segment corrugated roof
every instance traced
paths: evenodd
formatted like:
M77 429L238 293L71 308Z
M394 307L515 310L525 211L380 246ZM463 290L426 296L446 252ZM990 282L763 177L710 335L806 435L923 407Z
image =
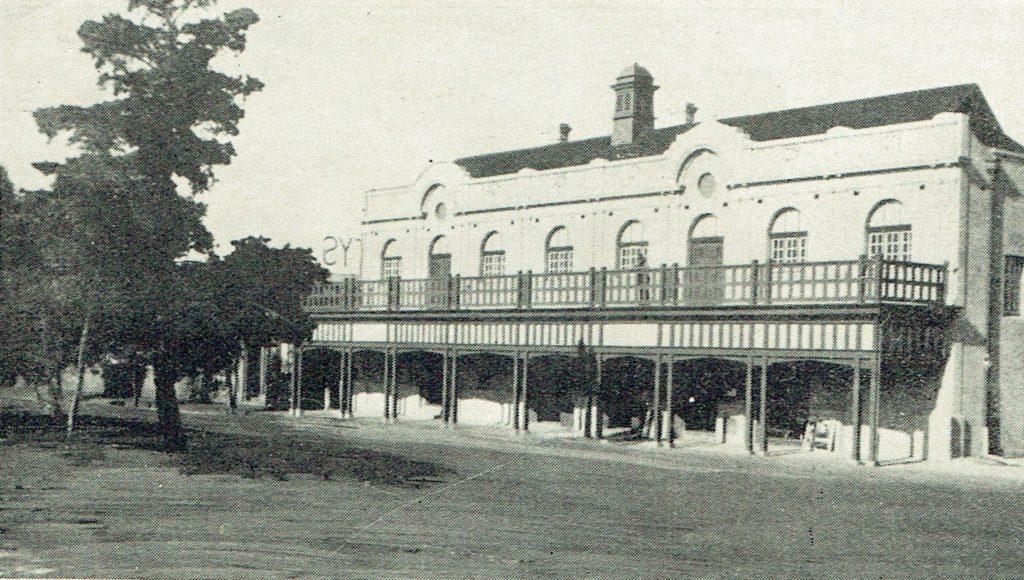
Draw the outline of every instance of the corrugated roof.
M942 112L960 112L969 114L971 127L981 142L989 146L1024 153L1024 148L1003 132L977 84L964 84L806 107L721 119L721 123L742 129L755 141L766 141L822 134L835 127L859 129L926 120ZM475 178L511 174L526 168L542 170L583 165L598 158L615 159L656 155L663 153L678 135L692 129L694 123L656 129L648 139L625 148L612 146L609 136L572 141L531 148L466 157L454 161Z
M612 147L610 136L597 137L580 140L563 142L531 148L500 152L462 158L454 161L475 178L509 174L515 173L525 168L543 170L584 165L596 159L617 159L658 155L667 150L677 135L685 132L696 125L684 124L654 130L650 137L627 147Z
M970 114L972 129L981 141L989 146L1024 152L1023 147L1004 134L977 84L964 84L826 104L723 119L721 123L743 129L757 142L821 134L837 126L859 129L926 120L942 112L959 112Z

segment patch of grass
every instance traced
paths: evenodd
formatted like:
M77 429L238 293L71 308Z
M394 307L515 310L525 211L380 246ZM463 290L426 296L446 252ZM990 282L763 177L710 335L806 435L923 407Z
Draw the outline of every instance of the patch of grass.
M1 409L0 414L0 437L12 443L75 443L116 446L156 451L163 449L159 426L155 423L124 419L82 415L77 418L76 431L69 437L66 431L66 425L63 419L19 409Z
M179 457L183 472L190 475L207 474L232 474L249 478L272 477L283 481L291 474L307 474L326 480L353 478L360 481L393 485L420 486L423 481L447 475L451 472L435 464L411 460L395 455L365 449L351 448L335 442L308 442L289 437L269 438L242 437L208 433L194 433L192 437L189 452Z
M308 474L327 481L351 477L364 482L420 487L452 472L436 464L411 460L397 455L351 447L339 441L306 441L286 434L237 436L189 429L189 451L169 456L186 475L230 474L247 478L272 478L285 481L292 474ZM0 437L11 443L24 443L63 449L60 455L74 465L83 466L105 458L104 447L127 448L159 452L163 448L159 427L156 423L116 418L85 416L80 417L77 431L68 439L63 421L28 411L8 409L0 411Z

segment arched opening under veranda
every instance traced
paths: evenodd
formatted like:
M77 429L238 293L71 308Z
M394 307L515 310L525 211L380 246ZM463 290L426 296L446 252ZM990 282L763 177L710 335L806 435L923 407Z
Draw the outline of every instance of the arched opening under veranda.
M784 453L816 450L851 453L853 442L852 398L853 394L854 367L852 362L835 362L816 360L793 360L769 363L767 371L766 426L767 448L769 453ZM860 380L859 390L861 394L860 413L862 442L867 443L867 390L869 371L863 368L859 374Z
M732 442L734 434L738 442L742 440L742 431L745 425L745 397L747 366L745 362L716 358L674 360L672 371L671 414L673 420L673 433L677 441L715 443ZM666 397L664 405L670 405ZM663 437L668 438L667 432Z
M602 363L602 376L599 397L599 406L604 416L604 436L613 439L636 439L652 437L653 416L654 372L655 363L651 359L628 355L606 357Z
M529 429L535 431L573 430L574 412L584 387L581 380L582 374L578 370L580 365L578 357L566 354L546 354L530 357L527 372L526 403L525 408L528 415Z
M358 417L384 417L386 396L385 389L385 352L367 349L354 351L352 355L352 415Z
M396 359L398 414L402 419L421 420L440 419L442 407L445 357L440 353L418 350L398 352Z
M514 411L514 358L505 354L486 352L460 354L455 371L455 394L457 401L457 423L469 425L513 425Z
M301 384L300 400L302 410L326 410L339 408L340 402L341 353L331 349L323 348L312 348L304 350L302 355Z

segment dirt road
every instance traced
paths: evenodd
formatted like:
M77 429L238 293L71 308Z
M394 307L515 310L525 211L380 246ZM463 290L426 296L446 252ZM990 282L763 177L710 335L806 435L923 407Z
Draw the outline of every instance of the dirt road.
M867 469L826 460L793 458L761 459L691 451L660 453L585 442L532 442L469 431L453 434L434 429L366 423L321 427L311 420L302 431L311 439L339 437L357 444L442 464L456 471L442 483L418 490L296 476L287 481L249 480L231 476L183 476L155 452L109 449L87 466L77 465L57 449L0 445L0 576L195 577L303 577L314 576L424 578L453 577L701 577L797 578L842 577L1024 577L1022 499L1023 484L1016 478L987 479L982 472L958 478L913 468ZM226 431L272 434L292 427L280 418L185 414L187 424Z

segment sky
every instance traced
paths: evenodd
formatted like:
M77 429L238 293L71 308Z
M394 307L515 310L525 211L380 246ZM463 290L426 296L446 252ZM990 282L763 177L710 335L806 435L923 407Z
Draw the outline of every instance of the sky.
M232 239L263 234L275 242L323 249L325 236L352 237L360 218L365 189L411 183L431 161L557 142L559 123L570 123L573 139L610 134L614 99L610 86L621 69L635 61L650 70L660 88L654 101L658 127L684 122L687 102L698 105L697 121L967 82L978 82L1008 135L1024 142L1024 0L977 2L935 0L890 2L842 1L574 2L267 0L220 0L217 13L248 5L260 15L244 54L214 61L224 71L253 75L267 84L265 90L248 98L232 165L216 169L218 183L200 199L209 206L206 222L224 254ZM75 33L83 21L126 9L127 0L0 0L0 160L19 189L45 188L49 181L30 166L33 161L61 159L69 149L38 134L30 113L37 108L62 104L90 104L110 97L96 86L96 72Z

